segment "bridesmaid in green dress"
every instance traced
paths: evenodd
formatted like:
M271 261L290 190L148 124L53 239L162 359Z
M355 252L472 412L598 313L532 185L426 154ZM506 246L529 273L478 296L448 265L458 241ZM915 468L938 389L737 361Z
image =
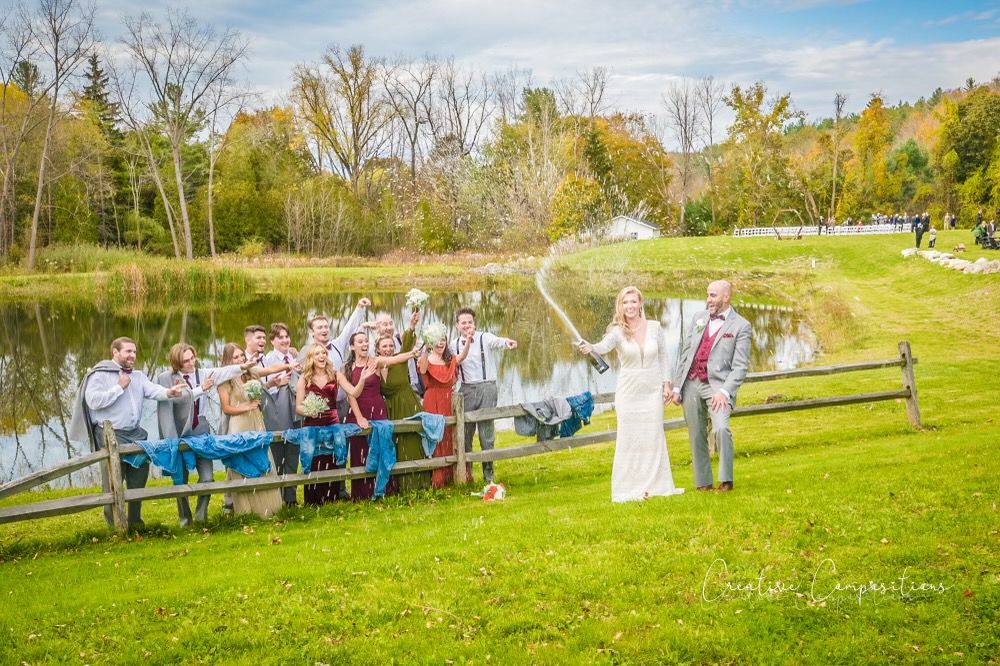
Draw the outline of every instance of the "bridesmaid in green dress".
M381 368L382 378L381 390L385 399L389 420L401 420L422 411L421 401L414 391L410 383L408 362ZM423 451L420 433L396 433L397 462L426 459ZM431 471L426 471L398 476L400 492L431 488ZM395 342L391 336L383 336L376 342L376 351L379 356L392 356L396 355ZM405 352L413 349L415 341L415 332L408 328L403 335L400 350Z

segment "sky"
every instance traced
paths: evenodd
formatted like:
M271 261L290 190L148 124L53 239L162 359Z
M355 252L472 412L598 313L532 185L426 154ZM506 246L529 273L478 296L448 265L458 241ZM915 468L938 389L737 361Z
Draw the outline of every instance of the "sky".
M959 88L969 77L987 82L1000 73L1000 1L848 0L512 0L334 0L302 2L211 0L186 5L158 0L97 0L99 29L109 43L122 35L121 17L142 10L163 18L166 6L186 8L192 15L221 29L236 28L249 39L250 53L243 77L271 104L287 99L291 72L297 64L318 62L327 46L361 44L371 56L418 58L426 54L454 58L459 64L490 72L515 67L532 71L532 85L547 85L598 65L610 69L607 97L614 109L663 114L663 93L676 80L710 75L727 85L763 81L771 94L790 93L795 107L811 121L832 115L834 93L847 93L846 112L860 112L873 92L881 92L889 105L930 95L936 87Z

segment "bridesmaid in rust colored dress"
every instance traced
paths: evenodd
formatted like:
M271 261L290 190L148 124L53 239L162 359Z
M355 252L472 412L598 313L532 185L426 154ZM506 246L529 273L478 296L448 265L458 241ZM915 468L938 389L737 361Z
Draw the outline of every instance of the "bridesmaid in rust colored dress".
M418 367L425 385L425 390L423 406L425 411L446 416L452 416L452 396L457 377L457 367L467 356L472 346L470 336L459 357L454 356L449 348L447 335L445 333L430 350L425 346L420 357ZM446 426L444 436L435 449L433 457L446 457L454 454L453 430L452 426ZM452 483L454 471L452 466L432 470L432 486L437 489ZM471 464L466 467L471 476Z
M338 373L338 380L348 396L350 407L345 423L354 423L363 429L369 428L369 421L388 420L388 411L381 389L382 376L378 369L405 362L413 358L413 354L408 352L389 357L369 357L369 340L367 332L357 332L350 337L350 350L342 373ZM370 446L367 435L359 435L349 439L350 467L365 467ZM351 480L351 499L355 501L373 499L375 487L375 477ZM384 494L389 495L398 494L398 481L392 476Z
M329 364L327 350L323 345L314 344L304 351L305 359L296 389L296 413L300 416L304 416L302 405L307 395L314 394L324 399L330 408L316 417L304 417L304 426L326 426L338 423L336 407L338 385L337 378ZM343 481L328 483L305 484L303 491L305 505L319 505L338 499L348 499ZM343 469L345 465L336 465L332 454L314 455L310 471L320 471L338 468Z

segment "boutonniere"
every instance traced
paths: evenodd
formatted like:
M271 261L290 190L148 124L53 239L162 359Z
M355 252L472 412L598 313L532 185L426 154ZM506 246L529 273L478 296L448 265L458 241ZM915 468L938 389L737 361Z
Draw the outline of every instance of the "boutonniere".
M696 329L700 330L704 329L707 324L707 320L703 318L699 318L695 323Z

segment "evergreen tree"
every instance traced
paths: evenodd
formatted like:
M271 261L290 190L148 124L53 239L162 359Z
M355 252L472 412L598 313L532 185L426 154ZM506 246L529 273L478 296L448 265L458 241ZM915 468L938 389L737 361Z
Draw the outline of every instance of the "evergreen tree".
M44 80L37 65L27 60L21 60L16 63L11 74L11 80L15 84L30 98L34 98L42 87L44 83Z
M84 75L88 83L83 90L83 98L92 104L98 124L103 134L114 143L122 139L122 134L118 127L120 120L119 104L110 100L108 88L108 76L100 66L98 57L95 51L88 59L88 69Z

